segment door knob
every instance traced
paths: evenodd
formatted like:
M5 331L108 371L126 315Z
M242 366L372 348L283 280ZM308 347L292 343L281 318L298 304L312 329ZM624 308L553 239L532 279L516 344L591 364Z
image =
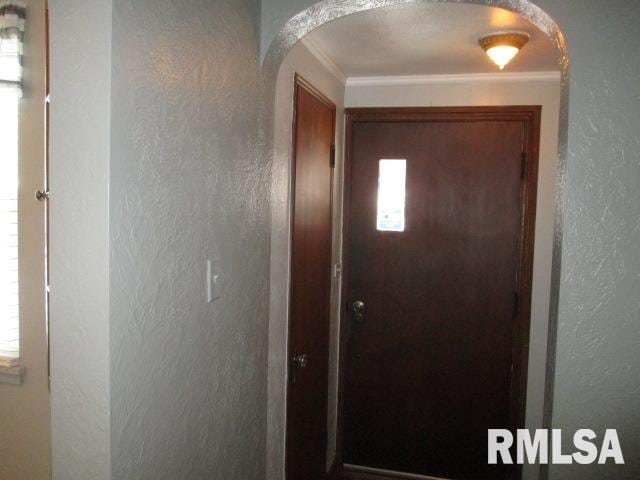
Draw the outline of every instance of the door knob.
M359 300L352 302L352 310L354 313L358 313L363 311L365 306L363 302Z
M307 361L308 359L307 354L300 354L293 356L292 360L295 365L301 368L303 368L307 366Z
M43 202L49 199L49 191L39 190L38 189L35 193L35 197L38 201Z
M357 300L352 303L351 307L352 315L353 320L357 322L361 322L364 320L364 316L363 311L364 313L365 306L364 302L360 301L361 300Z

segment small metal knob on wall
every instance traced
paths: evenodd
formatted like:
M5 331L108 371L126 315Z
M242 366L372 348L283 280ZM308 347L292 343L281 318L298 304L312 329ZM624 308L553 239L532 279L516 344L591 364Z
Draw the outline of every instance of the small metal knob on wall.
M37 200L42 202L48 199L49 199L49 191L45 191L37 190L35 193L35 197Z

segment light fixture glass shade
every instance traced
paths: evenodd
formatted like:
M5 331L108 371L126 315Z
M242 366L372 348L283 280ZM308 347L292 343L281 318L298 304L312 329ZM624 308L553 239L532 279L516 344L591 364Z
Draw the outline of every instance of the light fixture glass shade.
M529 35L523 32L507 32L503 33L496 33L479 39L479 44L487 54L501 70L512 60L522 47L526 44L529 39Z
M505 66L512 60L519 51L519 49L513 46L499 45L501 46L490 47L486 52L489 57L496 63L500 70L503 70Z

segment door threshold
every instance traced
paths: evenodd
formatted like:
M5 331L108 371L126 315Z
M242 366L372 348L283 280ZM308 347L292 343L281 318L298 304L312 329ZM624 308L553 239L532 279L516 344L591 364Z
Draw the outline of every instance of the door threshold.
M400 479L407 480L452 480L440 477L436 477L409 473L376 468L362 466L349 464L344 464L342 478L346 480L396 480Z

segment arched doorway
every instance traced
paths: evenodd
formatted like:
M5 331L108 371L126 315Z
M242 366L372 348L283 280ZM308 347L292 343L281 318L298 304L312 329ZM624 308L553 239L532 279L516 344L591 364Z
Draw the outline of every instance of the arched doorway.
M517 13L532 23L546 35L555 46L558 64L561 74L560 123L558 145L556 200L556 206L561 206L566 146L569 63L562 33L554 21L542 10L528 1L453 1L448 2L427 0L417 1L396 0L376 2L321 2L301 12L290 20L273 41L264 60L262 84L263 92L263 139L267 154L272 156L273 148L273 132L274 94L279 68L283 61L299 40L313 30L335 20L369 10L393 6L436 3L447 3L470 4L499 7ZM553 359L556 323L555 306L557 302L558 285L559 281L562 211L556 207L555 234L553 245L553 271L551 285L551 311L549 321L549 347L547 351L548 358ZM547 361L545 417L550 418L552 387L550 383L553 375L549 373L553 367L552 362ZM274 427L269 433L267 445L282 442L283 428ZM285 285L272 285L272 302L275 294L286 298ZM268 414L272 417L272 407L283 412L278 399L272 397L270 392L270 410ZM277 444L273 449L269 448L269 455L279 456ZM284 352L280 353L286 364L287 353L284 346ZM281 321L272 317L270 323ZM278 423L279 419L277 414L274 422ZM276 464L274 468L277 472L279 468ZM272 251L272 267L274 259Z

